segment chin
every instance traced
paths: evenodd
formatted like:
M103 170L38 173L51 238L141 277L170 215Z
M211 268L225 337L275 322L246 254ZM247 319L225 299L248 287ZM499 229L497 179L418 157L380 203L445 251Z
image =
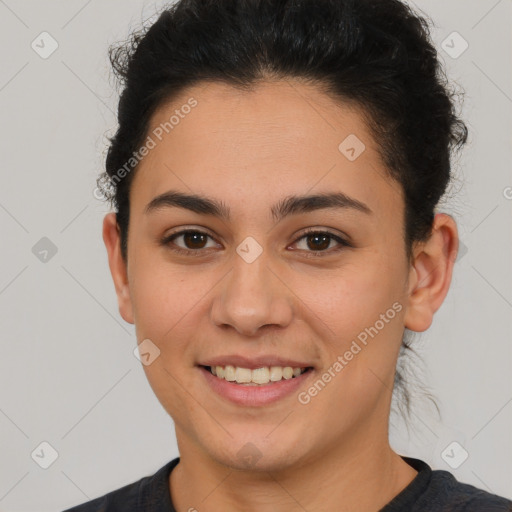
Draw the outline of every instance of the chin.
M264 433L248 435L247 431L239 436L233 435L233 439L226 435L216 446L209 445L203 445L209 456L218 463L239 471L268 472L277 472L289 469L292 466L296 467L300 463L301 459L307 456L305 444L298 439L294 439L284 430L285 435L272 434L268 435L271 429L266 428Z

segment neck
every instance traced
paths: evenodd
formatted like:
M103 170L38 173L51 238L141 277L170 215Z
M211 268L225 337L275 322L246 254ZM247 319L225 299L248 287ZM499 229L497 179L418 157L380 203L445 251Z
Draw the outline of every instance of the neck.
M228 512L244 511L277 512L325 510L329 511L346 512L356 510L379 511L412 481L417 472L390 448L387 436L383 438L359 436L360 441L338 442L286 469L279 471L251 471L234 469L219 463L213 459L177 429L177 434L180 451L180 462L170 474L170 485L172 500L177 512L199 511L210 512L221 510ZM370 444L367 439L374 439Z

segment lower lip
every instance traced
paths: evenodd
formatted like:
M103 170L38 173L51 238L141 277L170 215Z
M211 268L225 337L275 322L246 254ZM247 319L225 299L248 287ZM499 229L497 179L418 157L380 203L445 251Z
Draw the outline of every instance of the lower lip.
M237 384L215 376L207 369L203 367L199 367L208 384L216 393L225 398L238 405L247 406L263 406L275 402L284 397L292 394L309 378L314 370L310 369L299 376L290 379L286 379L270 384L250 386Z

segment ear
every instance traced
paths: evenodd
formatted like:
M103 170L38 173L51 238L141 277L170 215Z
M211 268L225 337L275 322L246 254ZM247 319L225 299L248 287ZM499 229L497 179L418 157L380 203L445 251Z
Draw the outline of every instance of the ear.
M431 325L434 313L438 310L447 294L450 286L453 268L458 250L458 233L456 224L453 218L447 214L439 213L435 215L430 238L425 242L420 243L413 251L413 260L409 276L409 286L406 312L404 318L405 327L413 331L421 332L427 330Z
M104 217L103 224L103 238L107 251L110 270L113 279L118 300L119 310L123 319L129 323L133 324L133 312L128 283L127 266L121 254L120 232L115 213L109 213Z

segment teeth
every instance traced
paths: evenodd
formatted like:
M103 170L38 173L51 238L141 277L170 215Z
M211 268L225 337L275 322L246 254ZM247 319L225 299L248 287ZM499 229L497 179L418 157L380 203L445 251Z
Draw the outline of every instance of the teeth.
M283 371L282 367L277 367L273 366L271 367L270 368L270 380L274 382L276 381L280 381L281 380L283 375Z
M283 378L289 380L287 379L291 379L293 376L293 368L289 367L284 367L283 370Z
M231 366L232 365L227 365L224 370L225 370L225 377L224 375L225 380L230 381L234 381L236 380L235 373L235 367ZM217 369L219 368L218 366Z
M238 383L248 383L252 381L252 372L250 369L244 368L236 367L235 374L235 381Z
M283 379L287 380L299 376L306 371L306 368L294 367L280 367L276 366L259 368L251 370L251 369L228 365L224 367L220 366L210 367L211 373L217 377L232 382L245 385L258 385L281 381Z
M265 384L269 382L270 378L270 373L269 368L265 367L261 368L252 370L251 375L252 373L251 380L252 382L258 384Z

